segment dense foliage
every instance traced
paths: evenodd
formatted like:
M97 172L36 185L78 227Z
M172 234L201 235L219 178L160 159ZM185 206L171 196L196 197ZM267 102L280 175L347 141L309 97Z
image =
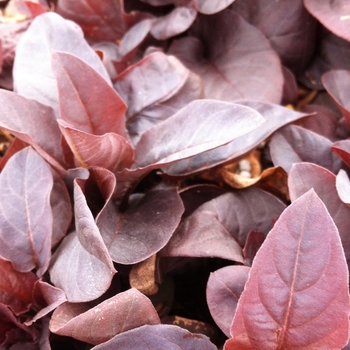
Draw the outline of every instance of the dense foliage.
M348 349L350 305L348 267L350 260L350 11L349 0L35 0L0 0L0 119L2 156L0 163L0 350L98 349L141 349Z

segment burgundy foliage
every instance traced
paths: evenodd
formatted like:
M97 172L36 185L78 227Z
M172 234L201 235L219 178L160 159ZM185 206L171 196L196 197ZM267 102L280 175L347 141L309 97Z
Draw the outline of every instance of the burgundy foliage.
M0 350L119 349L239 350L244 349L349 349L349 288L350 240L350 8L347 0L58 0L0 1Z

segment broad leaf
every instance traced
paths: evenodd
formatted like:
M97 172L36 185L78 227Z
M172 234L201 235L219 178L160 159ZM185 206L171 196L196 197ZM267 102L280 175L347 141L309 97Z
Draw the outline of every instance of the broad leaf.
M250 268L245 266L240 266L236 265L234 266L228 266L220 269L210 274L207 285L206 292L207 303L211 314L216 323L225 334L228 337L230 337L230 329L240 296L242 293L249 274Z
M327 91L332 97L336 103L346 121L350 126L350 105L349 100L350 96L349 92L350 82L350 70L330 70L322 76L322 82L324 86Z
M62 119L78 130L95 135L102 135L108 132L113 132L127 138L124 118L126 110L126 106L122 99L116 92L91 66L80 59L70 54L61 52L54 52L52 55L52 68L58 84L60 118Z
M249 231L253 230L257 230L267 234L272 227L273 222L280 214L284 210L285 205L272 195L257 188L249 188L241 191L227 193L217 197L199 206L192 214L185 218L167 245L160 253L163 256L215 257L243 262L242 249Z
M135 149L135 159L137 167L144 167L148 165L157 164L161 165L183 159L209 150L225 144L259 127L265 121L260 114L250 108L231 103L212 100L198 100L190 103L181 109L171 117L149 129L143 134Z
M156 190L151 191L144 195L141 199L131 203L125 212L119 212L112 202L109 202L100 215L97 222L99 229L113 261L124 264L133 264L145 260L165 246L178 225L184 209L180 198L175 187L170 189Z
M0 90L0 127L4 128L23 141L33 146L41 156L57 169L62 175L65 171L63 168L64 163L62 150L60 143L61 134L53 111L50 107L45 106L38 102L22 97L15 93L3 90Z
M58 123L63 135L73 154L75 165L79 167L91 167L96 166L105 168L114 172L125 168L131 166L134 162L133 156L134 154L133 148L125 138L115 133L107 133L103 135L93 135L76 129L64 121L59 118Z
M54 333L65 336L69 336L82 341L92 344L99 344L107 341L116 335L137 327L148 324L155 325L160 323L159 317L150 300L136 289L133 288L118 294L104 301L91 309L85 310L88 306L83 304L78 304L66 303L60 306L55 310L50 323L50 330Z
M349 17L350 9L350 3L346 0L324 0L320 1L314 0L304 0L304 3L309 12L321 22L327 28L338 36L343 38L348 41L350 41L350 15Z
M109 77L102 63L97 55L87 43L83 37L83 33L79 26L73 22L64 19L55 13L50 12L39 16L34 19L29 28L22 37L17 47L13 73L16 92L23 96L37 101L52 107L58 116L58 88L53 74L51 60L51 54L53 50L70 53L82 59L99 73L106 81L110 83Z
M303 0L286 0L282 1L260 0L257 2L254 0L247 0L243 1L235 1L230 8L242 16L247 21L259 29L266 37L269 41L273 49L277 52L281 59L283 64L298 75L304 69L312 56L315 46L316 22L304 7Z
M344 162L349 168L350 164L350 140L346 139L348 140L344 140L338 141L332 144L332 149Z
M271 158L275 166L280 166L284 168L286 172L289 172L293 163L306 162L311 162L326 168L334 173L338 172L342 165L341 159L335 155L331 148L332 142L328 139L309 130L294 125L290 125L282 128L273 135L269 146Z
M254 261L245 289L240 298L231 329L232 338L226 342L225 349L275 349L279 348L300 349L340 349L347 344L349 333L349 317L350 305L348 287L347 267L337 228L324 205L314 191L310 190L286 209L269 234Z
M72 2L68 0L60 0L57 6L57 12L65 18L71 19L80 25L83 30L86 37L91 41L112 41L121 39L128 26L131 21L133 16L124 13L123 2L122 0L109 0L101 2L97 2L89 0L79 0Z
M283 74L278 56L272 49L268 41L260 31L248 23L241 17L229 10L225 10L217 14L209 16L201 16L199 28L201 35L201 40L195 37L185 37L174 42L170 48L169 53L175 55L191 70L203 78L204 97L232 102L239 99L248 99L259 100L272 103L279 103L282 97L283 81Z
M11 261L15 268L21 272L28 272L35 268L38 276L42 276L48 267L51 256L51 242L53 218L50 203L50 196L53 185L53 180L51 172L46 162L32 149L32 148L28 147L23 150L15 154L7 163L0 176L1 199L0 202L0 255L4 258Z
M107 342L94 347L92 350L128 349L132 343L132 350L142 350L146 349L159 350L195 349L208 350L213 350L217 349L206 336L199 334L194 334L180 327L169 325L145 325L138 328L119 334Z
M51 261L50 272L50 276L53 284L63 290L66 294L68 301L73 302L80 302L89 301L98 298L107 290L116 271L95 222L91 212L87 205L85 197L76 179L74 182L74 204L75 222L76 230L65 237L53 256Z
M292 202L312 188L313 188L326 206L338 229L341 238L347 261L350 262L350 237L349 233L350 229L350 208L345 205L339 198L336 187L336 176L326 169L311 163L298 163L293 166L289 174L288 184L290 192L290 197Z
M15 315L18 315L28 311L31 307L34 300L32 293L34 285L37 280L36 275L31 272L22 273L15 270L11 262L0 259L0 303L10 308Z
M257 101L244 101L240 100L236 102L238 104L252 108L261 114L265 118L266 122L257 128L221 147L199 154L195 156L175 163L166 167L163 171L170 175L185 175L197 172L214 166L219 164L239 157L245 154L255 148L275 131L284 125L295 121L308 115L303 113L297 112L281 106Z
M214 1L206 0L197 0L198 4L198 10L200 13L210 15L221 11L227 7L232 3L235 1L233 0L218 0Z
M350 206L350 180L347 174L344 170L341 169L337 175L336 180L336 187L339 197L343 202L349 206Z

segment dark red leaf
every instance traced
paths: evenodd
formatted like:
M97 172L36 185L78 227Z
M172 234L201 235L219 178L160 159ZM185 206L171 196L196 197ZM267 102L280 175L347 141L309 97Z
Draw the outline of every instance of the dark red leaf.
M316 22L304 7L303 0L286 0L282 1L260 0L257 2L254 0L247 0L245 1L235 1L230 8L239 14L250 23L258 28L265 36L269 41L272 47L278 54L281 58L283 64L293 71L294 73L299 74L305 67L309 61L314 51L315 44Z
M347 344L349 333L349 313L350 309L347 268L337 228L324 205L314 191L310 190L285 210L265 240L254 261L245 289L240 298L231 329L232 339L226 342L225 349L316 349L340 349Z
M228 337L230 337L230 329L236 310L239 299L242 293L250 271L250 267L234 265L236 266L227 266L216 271L210 274L207 285L206 292L207 303L211 314L216 323L225 334Z
M218 257L243 263L242 248L246 240L248 233L252 230L257 230L267 234L272 226L273 219L277 218L284 209L285 205L275 197L268 193L257 188L247 188L247 189L235 192L231 192L217 197L199 207L189 216L185 218L167 245L160 253L163 256Z
M60 119L59 118L58 123L64 137L71 150L74 155L74 162L77 167L91 167L96 166L105 168L112 171L120 171L127 167L130 167L134 162L134 152L133 148L125 138L115 133L107 133L103 135L93 135L76 129L66 122Z
M53 72L57 80L59 97L60 118L68 123L77 130L96 135L102 135L108 132L119 134L125 138L128 138L125 126L125 118L126 106L122 99L110 85L91 66L80 59L70 54L61 52L54 52L52 55L52 62Z
M350 166L350 140L340 140L342 141L338 141L332 144L332 149L344 162L347 166Z
M292 202L312 188L313 188L317 194L325 204L339 231L346 257L350 263L350 238L349 234L350 228L350 208L345 205L339 198L336 187L336 176L326 169L311 163L294 164L289 174L288 185Z
M30 320L25 322L26 325L29 326L38 320L42 318L52 311L58 306L65 302L67 300L64 292L60 289L40 280L37 280L34 286L33 292L33 296L35 301L36 307L40 307L40 311Z
M52 225L53 221L50 203L50 195L53 185L53 179L49 166L32 148L28 147L23 150L15 154L7 163L0 176L1 199L0 204L0 255L4 258L11 261L15 268L21 272L28 272L35 268L38 276L41 277L48 267L51 255L51 247Z
M181 216L184 210L181 200L175 188L154 190L147 193L139 200L132 202L128 209L122 213L118 211L111 201L101 213L98 219L97 223L105 243L108 248L113 261L124 264L133 264L145 260L157 252L164 247L179 224Z
M156 325L160 323L159 317L150 300L136 289L133 288L118 294L104 301L91 309L82 312L82 307L78 304L66 303L60 306L55 310L50 323L50 328L51 332L61 335L68 336L92 344L99 344L107 341L116 335L137 327L145 325Z
M63 167L64 163L62 150L60 144L61 133L57 124L53 110L49 107L43 105L35 101L27 99L9 91L0 90L0 105L2 106L0 110L0 127L4 128L23 141L33 146L41 156L49 162L61 175L66 172Z
M37 280L36 275L31 272L23 273L16 271L11 263L11 262L0 259L0 303L10 308L15 315L18 315L27 312L31 308L33 301L32 290L33 292L34 285Z
M289 172L293 163L306 162L311 162L324 167L328 169L334 173L338 172L342 165L341 159L335 155L331 148L332 144L330 140L313 132L295 125L288 125L277 131L273 136L269 145L271 157L274 165L283 167L286 172Z
M210 342L209 338L201 334L190 333L189 331L179 327L171 325L145 325L138 328L119 334L107 342L94 347L92 350L129 349L132 343L132 350L146 350L144 349L161 350L167 349L172 350L178 349L185 350L190 349L213 350L217 350L216 346Z
M97 2L89 0L79 0L72 2L69 0L60 0L57 7L57 12L65 18L70 19L79 24L88 40L96 42L103 41L114 41L122 38L123 35L132 22L134 15L129 15L124 13L123 2L122 0L110 0L101 2Z
M156 164L160 166L199 154L223 145L257 128L265 122L261 115L252 109L240 105L212 100L198 100L190 103L181 109L171 117L149 129L143 134L135 149L135 154L136 166L141 167Z
M210 151L204 152L198 155L175 163L161 170L170 175L185 175L200 171L230 160L240 157L255 148L275 131L284 125L290 123L308 115L280 106L256 101L243 101L239 100L237 103L254 109L262 115L267 121L260 126L226 145Z
M239 99L251 99L274 103L279 103L282 97L283 83L283 74L278 56L272 49L268 41L260 31L248 23L241 17L229 10L224 10L215 15L207 16L200 16L200 30L202 41L194 37L188 37L175 41L170 48L169 52L177 57L191 70L203 79L204 97L233 102Z
M324 86L327 91L332 97L336 103L346 121L350 126L350 105L349 101L350 95L349 91L350 83L350 70L330 70L322 76L322 82Z
M308 11L322 23L327 28L338 36L350 42L350 3L346 0L324 0L320 1L314 0L304 0L304 4Z
M50 272L51 280L55 286L63 290L69 302L81 302L93 300L99 297L107 290L111 283L113 276L116 272L109 254L100 234L81 188L78 184L77 180L74 180L74 209L76 230L65 237L53 256L51 261Z
M243 249L242 252L244 259L244 263L247 267L252 265L253 258L254 259L257 252L260 248L265 238L265 234L262 232L254 230L253 230L248 233L246 241Z
M58 116L59 111L58 106L58 87L52 71L51 58L52 51L60 51L70 53L80 58L96 70L106 81L110 83L110 79L107 72L99 58L85 40L81 28L73 22L65 20L60 16L53 12L49 12L35 18L28 29L23 35L17 47L13 73L16 92L23 96L37 101L52 107Z

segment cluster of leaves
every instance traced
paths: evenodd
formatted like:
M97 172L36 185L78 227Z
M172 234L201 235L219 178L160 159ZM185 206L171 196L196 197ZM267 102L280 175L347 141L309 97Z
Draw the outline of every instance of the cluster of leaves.
M0 164L0 349L168 349L349 349L349 339L350 188L350 50L350 8L348 0L79 0L35 1L13 0L0 2L3 9L0 24L0 124L2 136L12 141Z

